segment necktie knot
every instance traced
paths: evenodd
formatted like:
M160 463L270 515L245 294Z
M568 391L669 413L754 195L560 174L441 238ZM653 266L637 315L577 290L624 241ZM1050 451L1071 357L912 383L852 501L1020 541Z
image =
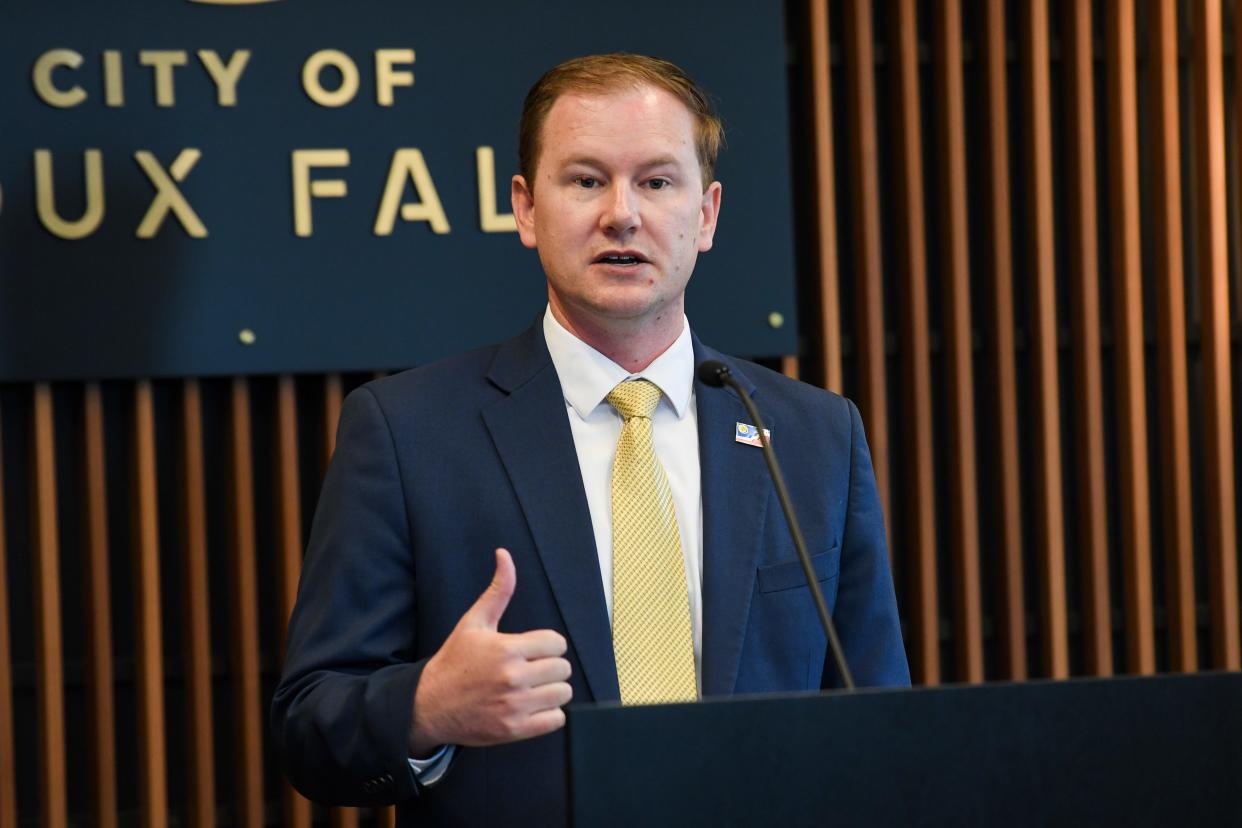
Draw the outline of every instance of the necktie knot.
M661 399L662 393L660 388L646 379L622 381L610 391L606 399L622 416L627 421L634 417L651 417Z

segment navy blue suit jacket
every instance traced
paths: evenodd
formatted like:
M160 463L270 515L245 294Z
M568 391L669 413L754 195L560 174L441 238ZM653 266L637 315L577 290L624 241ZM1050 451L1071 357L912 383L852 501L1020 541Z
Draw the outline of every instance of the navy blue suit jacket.
M306 795L319 802L362 805L397 802L402 823L551 826L566 821L563 733L493 748L459 750L455 765L437 786L419 789L406 760L413 699L421 669L493 577L495 547L509 548L516 566L517 588L499 629L512 633L548 627L566 635L575 703L619 699L611 637L591 522L561 387L538 324L514 340L370 383L348 396L342 412L336 450L317 509L288 637L285 667L273 701L273 729L291 781ZM824 637L760 449L734 441L736 422L750 422L734 391L696 385L703 505L703 696L809 690L838 684ZM889 569L881 510L859 414L850 401L708 349L694 339L695 360L720 359L747 386L765 417L851 669L861 686L910 683Z

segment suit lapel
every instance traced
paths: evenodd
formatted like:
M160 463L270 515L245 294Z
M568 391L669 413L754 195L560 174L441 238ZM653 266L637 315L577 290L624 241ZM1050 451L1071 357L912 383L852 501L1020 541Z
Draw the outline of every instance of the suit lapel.
M731 694L736 683L761 544L762 531L771 486L761 448L735 442L736 422L751 422L736 392L725 388L712 388L699 383L696 388L703 512L703 695ZM755 388L732 360L703 346L695 339L696 364L706 359L718 359L729 365L734 375L753 396ZM765 416L765 424L773 431L776 426Z
M590 516L560 383L549 356L539 323L524 335L501 346L487 378L509 394L483 411L483 416L519 500L571 641L580 661L586 683L596 701L620 699L610 631Z

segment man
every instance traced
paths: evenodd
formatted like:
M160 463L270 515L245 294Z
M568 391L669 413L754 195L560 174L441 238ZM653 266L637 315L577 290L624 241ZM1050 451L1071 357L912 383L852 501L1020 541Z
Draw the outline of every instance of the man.
M684 291L699 253L710 249L722 200L712 173L722 130L701 90L674 65L631 54L570 60L545 75L527 95L520 132L520 173L512 180L512 202L522 244L538 251L548 281L548 307L541 321L517 339L368 384L349 396L342 413L337 449L316 515L273 712L276 737L295 786L319 802L359 804L401 803L401 819L450 824L554 825L566 820L562 726L568 701L660 702L734 693L809 690L839 683L759 448L734 439L748 417L734 392L693 384L694 365L709 358L725 361L763 409L852 670L859 684L908 684L873 472L857 410L846 400L717 353L695 340L683 314Z

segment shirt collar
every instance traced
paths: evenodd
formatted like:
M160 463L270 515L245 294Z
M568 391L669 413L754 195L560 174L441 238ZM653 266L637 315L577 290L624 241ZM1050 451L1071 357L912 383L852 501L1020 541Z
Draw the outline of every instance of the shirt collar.
M617 384L627 379L645 378L658 386L680 420L684 416L690 403L693 387L694 357L689 325L684 316L682 331L670 347L642 371L632 374L572 334L556 320L548 306L543 319L543 331L549 352L560 381L566 401L585 420Z

